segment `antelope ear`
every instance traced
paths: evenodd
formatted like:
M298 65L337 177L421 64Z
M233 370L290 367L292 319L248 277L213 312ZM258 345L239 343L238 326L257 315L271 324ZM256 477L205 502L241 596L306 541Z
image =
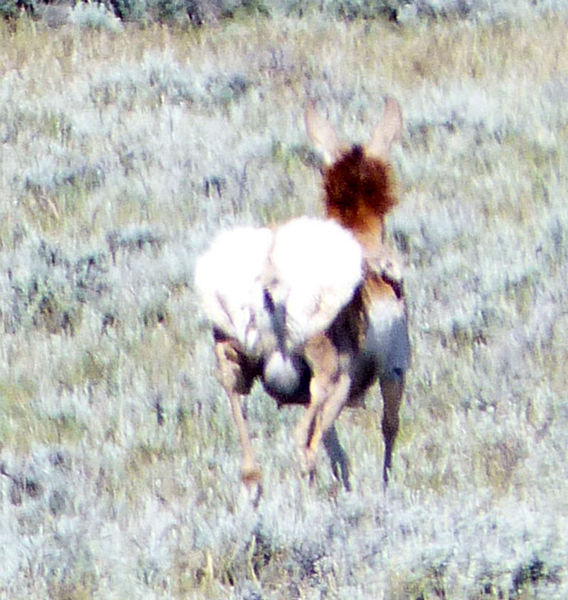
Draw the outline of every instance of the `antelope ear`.
M385 161L389 160L392 146L394 142L400 140L402 131L403 120L401 107L397 101L390 97L385 98L385 106L382 118L376 127L371 139L366 148L367 154Z
M306 107L304 115L307 132L310 139L316 148L323 154L324 164L327 166L331 165L339 155L339 143L337 137L333 128L326 119L319 114L312 102Z

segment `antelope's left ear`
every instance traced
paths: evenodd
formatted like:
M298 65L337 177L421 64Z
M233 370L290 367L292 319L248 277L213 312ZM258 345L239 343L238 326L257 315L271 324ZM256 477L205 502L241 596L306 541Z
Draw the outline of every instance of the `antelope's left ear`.
M382 118L376 127L370 141L366 147L367 154L387 162L390 158L390 154L393 143L401 139L403 121L401 108L398 102L394 98L388 97L385 100L385 106Z
M323 154L323 158L325 166L330 166L338 157L340 152L338 139L334 130L330 124L316 109L314 103L311 103L306 107L304 115L307 133L314 146Z

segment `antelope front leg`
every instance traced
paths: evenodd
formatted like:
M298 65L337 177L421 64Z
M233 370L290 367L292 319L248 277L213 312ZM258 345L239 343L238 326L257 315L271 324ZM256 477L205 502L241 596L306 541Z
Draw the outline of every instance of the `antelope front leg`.
M348 458L338 439L336 428L333 424L323 436L322 440L330 461L333 474L337 481L342 483L346 491L351 491L350 478L350 463Z
M383 471L383 480L386 486L388 482L392 459L392 454L399 427L399 411L404 389L404 375L398 380L381 380L380 384L384 405L383 410L382 429L385 446L385 451Z

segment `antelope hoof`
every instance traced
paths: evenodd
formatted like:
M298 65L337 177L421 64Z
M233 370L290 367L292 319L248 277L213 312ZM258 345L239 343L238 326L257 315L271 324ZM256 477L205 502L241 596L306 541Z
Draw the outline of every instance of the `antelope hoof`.
M302 451L301 455L302 471L303 475L308 477L309 484L312 484L314 480L315 476L316 466L316 454L311 448L307 448Z
M241 479L245 487L247 495L254 507L257 508L261 498L263 489L262 490L261 471L257 466L251 468L243 469L241 476Z
M250 467L243 467L241 475L241 479L246 486L249 487L259 484L261 480L261 472L258 466L255 465Z

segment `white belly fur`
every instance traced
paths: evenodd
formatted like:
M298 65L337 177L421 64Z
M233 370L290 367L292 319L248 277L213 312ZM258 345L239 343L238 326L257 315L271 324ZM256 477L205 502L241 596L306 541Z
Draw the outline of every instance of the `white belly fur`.
M379 377L387 379L396 380L402 376L410 366L410 347L408 335L406 310L403 301L393 298L377 299L371 306L365 346L365 353L372 356L378 367Z

